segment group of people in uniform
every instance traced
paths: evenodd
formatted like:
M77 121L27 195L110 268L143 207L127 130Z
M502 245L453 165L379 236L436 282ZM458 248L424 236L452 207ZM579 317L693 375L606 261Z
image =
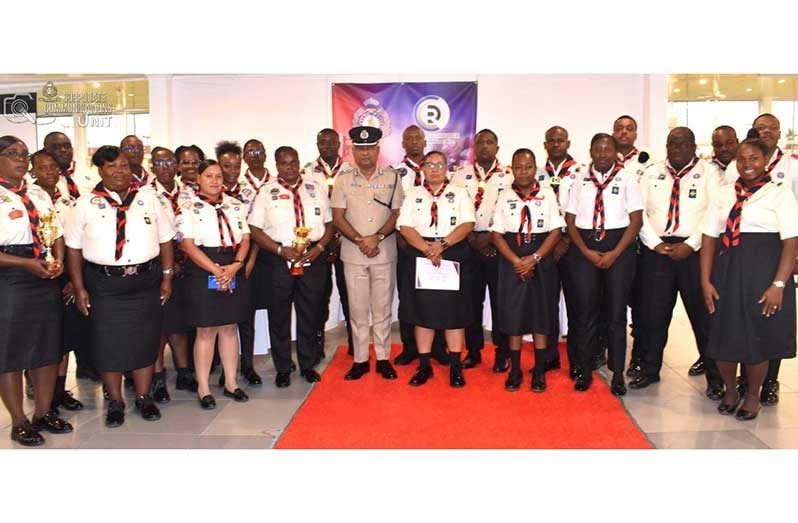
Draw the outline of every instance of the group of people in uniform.
M780 125L774 115L762 114L742 142L730 126L714 130L712 161L697 158L695 134L687 127L672 128L666 142L667 157L658 163L636 148L637 122L626 114L614 121L612 133L598 133L591 139L587 166L571 157L568 130L556 125L544 133L545 162L527 147L514 151L507 166L498 161L499 138L487 128L474 136L474 162L452 169L444 152L428 150L423 130L410 125L401 136L406 155L397 165L379 166L380 128L351 128L352 164L341 160L339 135L330 128L317 133L318 158L301 169L297 150L283 145L274 151L275 176L265 167L266 149L260 140L218 143L212 161L196 145L152 149L150 174L143 166L144 148L138 136L126 136L118 146L102 146L92 155L93 171L77 170L69 138L52 132L34 155L16 136L0 136L0 395L12 418L11 439L26 446L42 445L42 432L63 433L73 430L57 409L79 410L83 405L64 388L69 350L75 349L79 377L98 375L108 399L106 425L113 427L125 423L123 380L135 391L135 408L146 421L162 417L157 404L169 402L164 366L164 346L169 345L177 372L176 388L195 392L202 409L217 407L208 379L218 357L224 396L243 403L249 399L237 382L262 383L253 366L255 310L267 309L276 387L287 387L298 364L300 376L312 384L322 378L315 368L324 358L324 330L334 278L343 305L352 364L344 380L358 380L371 370L369 346L373 339L377 374L390 381L398 376L390 360L393 297L398 287L402 349L394 365L419 364L408 384L419 387L434 378L431 358L448 368L451 387L466 386L465 371L482 364L484 301L490 295L495 374L507 373L504 389L518 392L524 381L520 350L525 336L533 337L532 392L546 391L546 372L561 367L559 346L561 294L567 311L567 364L576 392L590 389L594 370L605 361L611 373L610 390L620 397L630 388L641 389L659 381L674 306L681 295L700 356L689 373L707 375L706 396L720 402L718 412L743 420L756 418L761 406L777 403L779 360L796 356L795 268L798 255L798 158L779 149ZM30 421L23 411L23 370L33 385L36 411ZM627 309L631 306L634 346L626 366ZM296 364L291 357L292 309L296 314ZM42 224L56 217L56 235Z

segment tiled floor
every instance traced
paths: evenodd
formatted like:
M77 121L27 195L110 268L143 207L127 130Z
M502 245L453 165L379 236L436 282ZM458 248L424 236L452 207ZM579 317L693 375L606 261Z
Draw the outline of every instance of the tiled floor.
M312 388L295 373L289 388L277 389L274 385L275 372L269 356L257 356L255 364L265 383L261 387L246 387L251 400L242 405L222 397L219 389L215 389L218 406L214 411L202 411L192 393L174 390L174 372L170 380L171 403L162 407L163 419L157 422L146 422L139 417L133 407L132 395L128 397L126 422L121 428L109 429L104 426L104 409L100 385L69 376L67 385L87 408L77 413L63 412L76 430L70 435L47 435L47 448L241 448L252 449L272 447ZM780 403L774 407L763 407L759 417L752 422L740 422L716 412L716 403L704 397L705 381L703 377L688 377L687 370L696 358L696 349L688 321L681 307L676 308L660 382L640 391L631 390L622 401L628 411L653 444L659 448L798 448L798 364L793 360L783 362L780 378L781 386ZM0 449L21 448L9 439L10 420L5 409L0 408ZM345 340L344 328L340 326L327 335L328 353ZM26 409L31 412L34 404L26 400ZM398 339L398 327L394 324L394 339ZM319 368L322 373L326 366L324 361ZM214 384L218 374L211 379Z

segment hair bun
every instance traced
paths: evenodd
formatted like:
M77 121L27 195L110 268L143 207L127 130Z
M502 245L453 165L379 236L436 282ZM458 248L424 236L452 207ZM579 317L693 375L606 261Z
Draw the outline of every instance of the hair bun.
M759 131L754 128L752 128L747 132L746 139L753 140L757 140L761 137Z

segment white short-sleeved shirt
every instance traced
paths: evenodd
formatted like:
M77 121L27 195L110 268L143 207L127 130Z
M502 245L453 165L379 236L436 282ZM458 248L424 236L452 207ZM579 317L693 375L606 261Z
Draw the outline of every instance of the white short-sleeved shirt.
M543 187L549 187L553 189L555 185L559 185L559 190L555 192L557 196L560 207L563 211L568 202L571 186L581 174L586 171L586 167L578 162L570 163L574 159L569 156L557 165L555 165L547 158L546 165L538 170L537 175L538 183Z
M222 247L216 207L203 201L196 194L194 197L181 203L180 212L175 219L175 227L177 231L176 239L179 243L185 239L192 239L195 245L209 247ZM240 244L244 235L251 233L246 221L247 213L247 207L240 201L224 193L221 200L221 209L227 218L233 233L232 239L226 226L221 227L225 246L232 247L233 243Z
M155 177L151 182L140 190L152 190L156 195L159 202L173 225L175 224L176 213L175 206L179 211L180 204L189 200L194 196L193 190L187 186L183 186L176 180L172 191L167 191ZM174 207L169 197L176 198L176 203Z
M605 219L604 224L604 230L618 229L628 227L630 223L629 213L644 209L637 174L623 167L617 174L613 180L603 192L604 210ZM589 176L589 168L574 181L571 188L566 212L575 215L575 224L578 229L593 230L593 218L597 188ZM600 173L595 174L600 183L604 180L604 175Z
M794 195L798 198L798 159L797 159L777 148L776 150L768 161L768 167L775 162L775 165L770 173L772 180L777 183L782 182L792 191ZM739 173L736 166L736 160L733 160L728 166L723 176L724 184L728 184L733 185L739 177ZM776 162L776 161L781 153L781 158Z
M700 249L704 216L710 204L715 198L720 185L720 174L715 164L700 160L682 177L679 189L679 225L677 230L666 230L670 201L674 180L669 170L668 160L650 165L646 170L640 181L641 193L644 205L643 222L639 237L647 247L653 250L666 237L677 237L686 238L686 242L695 252Z
M467 164L460 167L452 174L451 185L465 187L476 206L476 198L481 185L484 190L481 203L476 210L476 217L475 232L488 232L496 201L500 192L510 187L514 179L511 169L507 166L503 166L495 159L492 166L487 172L478 164Z
M268 169L264 167L265 171L264 176L261 180L248 169L241 175L239 177L238 181L239 185L242 189L247 188L253 190L254 194L251 195L250 200L254 200L261 188L267 183L273 179L273 178Z
M502 191L497 201L490 230L497 233L518 232L521 226L522 208L528 208L532 219L532 233L546 233L552 230L561 228L565 226L565 222L562 216L557 200L557 196L551 188L541 186L539 194L525 203L512 188Z
M653 163L652 159L649 156L644 163L640 157L642 153L649 154L639 150L635 147L625 156L621 155L621 153L618 153L618 160L624 167L626 169L636 174L638 177L642 175L646 168Z
M473 202L464 187L448 185L436 199L424 186L411 186L405 196L397 223L397 229L403 226L414 228L423 237L433 237L442 238L448 235L462 223L475 223L475 214ZM437 201L437 225L431 225L431 210L433 201Z
M421 166L417 164L410 159L406 157L400 162L391 166L400 176L402 185L406 195L410 188L416 186L415 182L417 171L420 177L419 180L419 187L423 184L425 178Z
M125 236L126 240L120 260L115 259L116 232L117 214L116 209L109 204L104 197L89 193L81 196L77 201L69 216L65 230L65 240L68 247L82 250L83 258L92 263L111 266L120 266L144 263L158 256L160 252L160 244L170 241L176 235L171 221L152 190L143 189L138 191L126 215ZM122 201L116 193L108 191L112 198L121 203Z
M34 243L27 210L20 196L0 186L0 245L6 246L11 245L26 245ZM27 193L40 216L56 210L49 195L39 186L32 184L27 184ZM62 231L58 231L57 237L62 237Z
M58 194L53 203L58 219L62 229L64 228L75 205L77 200L71 197L67 194Z
M798 203L787 184L783 183L770 182L760 189L744 203L741 212L740 233L779 233L782 239L798 237ZM719 189L718 196L707 210L703 227L703 234L714 237L719 237L725 231L727 218L736 201L735 185L724 185Z
M142 172L140 177L133 172L133 183L137 184L140 187L144 187L148 185L155 179L154 175L142 167Z
M316 183L321 186L326 187L327 195L330 199L337 175L341 170L350 169L351 167L349 163L344 161L339 157L335 164L331 166L320 157L315 160L307 164L303 169L301 174L304 180L311 181Z
M297 225L292 192L285 188L276 179L263 186L253 205L248 220L249 224L260 229L274 241L286 247L291 245L295 237L294 229ZM321 185L315 182L300 178L297 182L301 184L298 193L303 205L304 226L311 228L307 239L313 242L318 241L324 236L326 223L332 221L332 213L326 191L326 185Z

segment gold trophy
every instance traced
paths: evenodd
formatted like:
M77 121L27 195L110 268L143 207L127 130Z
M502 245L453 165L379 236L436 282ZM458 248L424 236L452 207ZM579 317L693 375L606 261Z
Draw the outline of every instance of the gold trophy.
M58 237L59 231L56 214L54 210L40 216L40 222L38 232L42 245L42 250L43 258L47 265L48 270L55 271L59 269L61 264L55 258L52 253L52 247Z
M294 250L302 255L304 255L310 242L308 236L311 231L311 228L303 226L298 226L294 228L295 237L292 243L292 246ZM300 276L304 274L304 268L302 264L298 259L291 264L290 273L294 276Z

